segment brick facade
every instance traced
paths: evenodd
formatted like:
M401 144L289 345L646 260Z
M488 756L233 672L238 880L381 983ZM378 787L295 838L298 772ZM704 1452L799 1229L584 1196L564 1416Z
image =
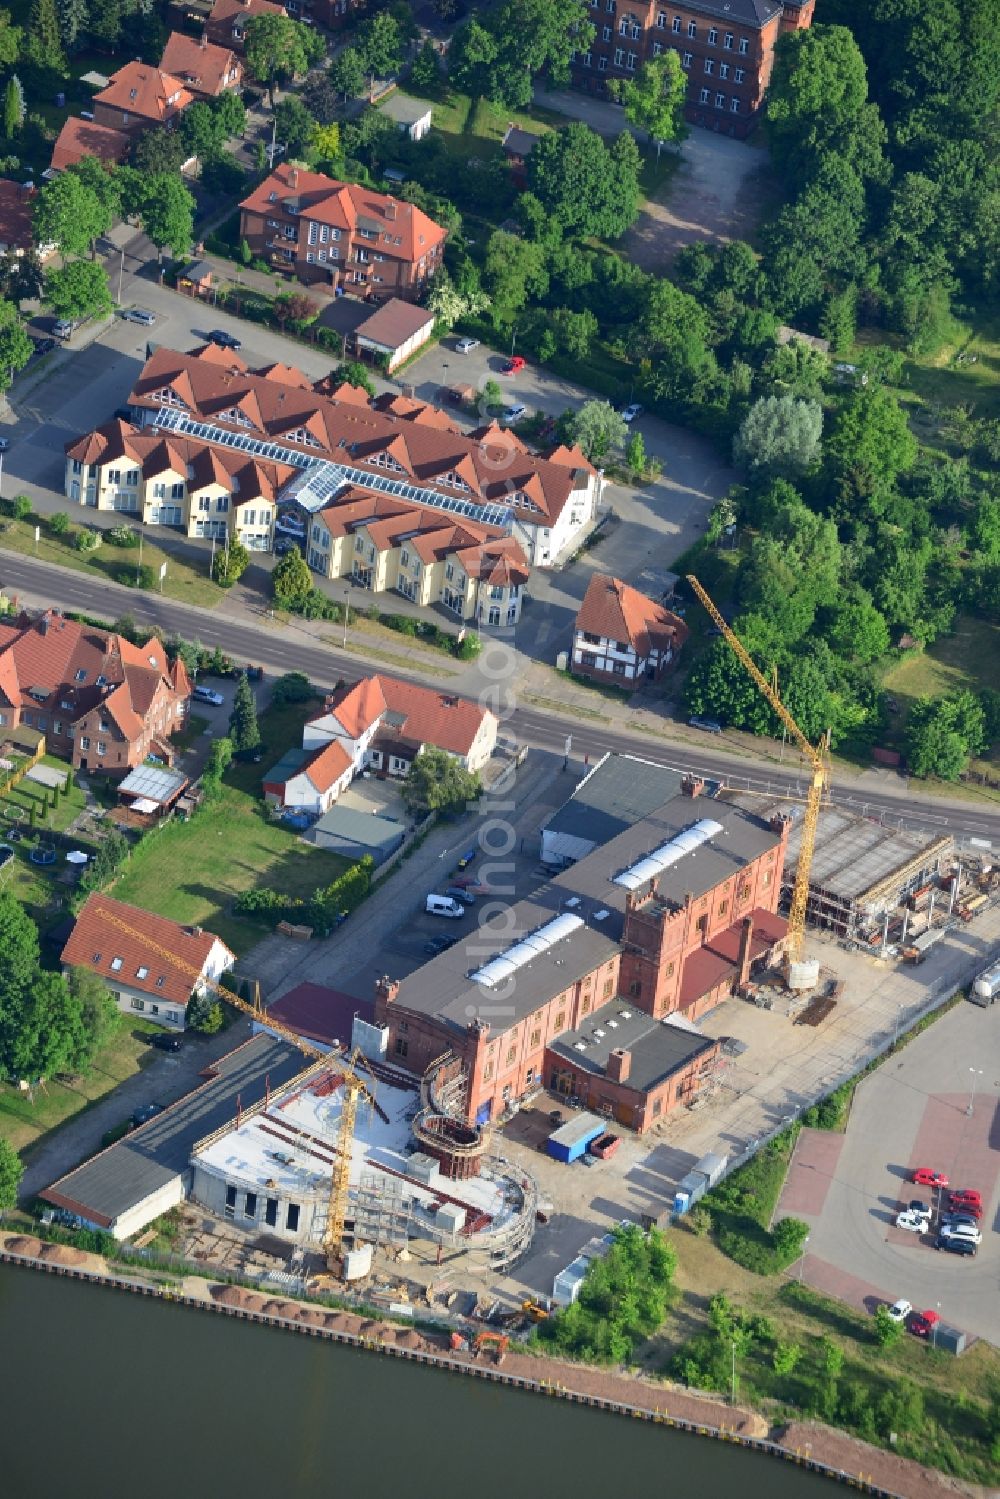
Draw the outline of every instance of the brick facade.
M689 122L741 138L747 136L757 123L773 67L774 48L779 36L790 30L806 29L812 22L815 0L735 0L729 5L712 1L676 4L661 0L593 0L588 14L597 31L589 53L575 56L571 67L574 86L596 95L605 95L610 79L634 77L646 61L671 47L679 53L689 80L685 117Z
M697 1096L716 1066L722 1043L716 1040L689 1063L654 1087L644 1090L629 1082L630 1053L612 1052L606 1073L599 1075L555 1052L547 1052L544 1079L546 1085L553 1093L578 1099L581 1108L602 1114L639 1134L643 1134L674 1108L683 1106Z

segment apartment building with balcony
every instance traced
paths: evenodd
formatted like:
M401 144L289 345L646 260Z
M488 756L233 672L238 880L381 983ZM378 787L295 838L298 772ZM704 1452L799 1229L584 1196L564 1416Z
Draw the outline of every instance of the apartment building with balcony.
M688 0L678 5L661 0L592 0L589 13L596 35L588 52L575 54L572 63L573 85L592 94L606 95L610 80L634 77L645 62L671 48L677 52L689 80L685 116L689 122L741 138L748 135L758 121L772 71L775 45L781 34L810 27L816 0Z
M415 206L356 184L347 184L283 162L241 204L241 234L256 255L280 269L291 271L304 284L322 283L358 297L379 300L391 297L415 300L441 263L447 231Z

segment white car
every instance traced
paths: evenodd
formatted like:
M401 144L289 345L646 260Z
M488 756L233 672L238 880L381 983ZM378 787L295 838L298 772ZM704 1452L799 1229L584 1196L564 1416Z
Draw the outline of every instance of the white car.
M624 421L629 425L642 414L644 409L642 405L638 403L632 403L622 410L621 414Z
M913 1310L912 1304L908 1300L900 1299L888 1308L888 1314L893 1321L899 1323L904 1323Z
M982 1234L975 1224L967 1220L960 1222L943 1222L939 1231L941 1237L947 1239L960 1239L969 1241L979 1247L982 1242Z
M216 691L205 686L199 685L193 688L192 696L195 700L209 704L213 706L220 707L224 705L224 699L222 695Z
M456 351L462 354L470 354L481 342L477 339L469 337L463 337L456 343Z
M910 1210L899 1212L895 1220L896 1227L920 1234L926 1233L929 1228L929 1217L918 1214Z
M515 423L522 419L527 413L527 407L521 404L516 404L505 408L503 415L503 419L506 424L510 425Z

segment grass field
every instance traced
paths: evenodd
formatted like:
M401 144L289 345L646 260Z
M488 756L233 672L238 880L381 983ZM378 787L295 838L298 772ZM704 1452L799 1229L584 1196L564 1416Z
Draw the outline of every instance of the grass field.
M982 319L977 325L952 318L952 335L934 355L907 360L905 371L910 390L923 402L951 406L964 403L973 407L977 417L1000 417L1000 315Z
M960 615L953 633L922 651L909 652L891 661L882 676L882 688L898 703L898 710L890 715L890 729L894 740L903 733L910 710L917 699L923 696L937 697L967 688L977 692L985 687L1000 691L1000 627L988 621Z
M0 838L6 824L28 827L31 808L35 810L37 827L63 832L85 808L85 794L75 783L69 791L61 794L55 809L49 807L49 791L37 783L25 778L4 797L0 799ZM66 762L47 755L38 763L65 772L67 768Z
M95 552L78 552L73 544L74 527L63 537L54 536L42 522L39 542L35 541L36 519L30 518L25 521L6 519L0 530L0 549L37 557L41 560L128 586L133 585L139 560L139 548L118 548L105 542ZM206 608L215 608L224 594L207 575L207 566L200 572L173 555L169 556L152 542L147 531L143 534L142 565L151 567L158 576L161 564L167 561L167 572L163 582L164 596Z
M240 955L265 934L271 927L231 913L232 899L247 889L269 886L291 897L312 895L316 888L331 883L349 864L338 856L303 843L295 833L273 820L264 808L261 793L261 777L291 746L301 744L302 723L319 704L316 699L310 703L269 709L259 720L265 751L261 763L234 763L227 773L221 799L203 807L189 823L174 821L142 842L114 889L114 897L187 924L200 924L219 935Z
M483 160L501 156L502 139L510 123L538 135L567 123L566 117L533 106L521 111L512 111L483 99L473 101L469 96L449 90L442 100L433 102L433 129L440 135L448 151L463 157L477 155Z
M126 1079L139 1071L151 1052L144 1037L160 1028L148 1022L130 1017L116 1037L98 1055L90 1074L69 1084L51 1080L36 1092L33 1104L26 1095L6 1084L0 1085L0 1136L20 1152L30 1147L44 1135L110 1092Z

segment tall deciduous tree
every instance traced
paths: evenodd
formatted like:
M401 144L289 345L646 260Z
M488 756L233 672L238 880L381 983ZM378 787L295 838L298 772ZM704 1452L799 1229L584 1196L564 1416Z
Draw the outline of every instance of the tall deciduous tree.
M849 493L866 498L891 486L899 474L909 469L916 460L918 447L909 427L906 415L895 396L883 386L869 386L854 393L843 405L831 434L824 445L833 481Z
M95 261L76 260L47 272L44 279L44 298L57 316L70 320L112 312L113 305L107 274L103 265Z
M418 814L434 811L453 812L477 800L482 785L478 774L466 770L455 757L440 749L429 747L415 758L401 788L402 797L408 808Z
M79 1007L83 1032L81 1049L75 1059L75 1066L87 1071L98 1053L111 1041L121 1028L124 1018L104 981L90 969L73 967L66 976L69 993Z
M0 65L8 67L16 63L21 53L23 38L23 32L21 28L12 24L10 11L0 9Z
M346 100L353 99L362 93L365 87L365 62L356 47L345 47L332 62L328 71L328 78L334 90Z
M195 203L191 193L179 177L165 173L142 177L130 186L131 208L141 219L144 230L161 254L165 247L175 256L185 255L191 249Z
M635 79L626 79L614 85L615 95L623 105L626 116L633 125L647 132L656 143L658 157L663 143L682 140L688 133L683 117L688 81L677 52L671 49L652 58L645 63Z
M323 58L325 47L324 42L314 29L284 15L267 13L251 16L246 25L245 54L247 65L252 75L267 87L270 102L273 109L276 87L283 81L305 73Z
M76 48L82 32L86 30L89 11L87 0L59 0L58 9L60 32L63 45L68 52L73 52Z
M0 1215L16 1206L18 1192L24 1169L20 1156L6 1140L0 1138Z
M229 721L229 735L236 753L242 753L254 750L260 745L261 739L254 696L245 672L241 672L238 679Z
M433 42L428 37L424 42L414 61L410 76L410 85L416 90L430 97L435 97L440 89L442 79L441 68L438 52Z
M754 403L744 419L734 443L734 462L766 478L781 476L794 477L811 469L819 457L823 415L818 401L796 399L789 395L766 397Z
M568 233L618 238L627 230L637 214L639 154L633 138L626 133L609 150L601 136L584 124L576 122L540 137L528 158L528 179L532 191L548 212L556 218Z
M34 344L27 333L16 305L8 301L0 301L0 389L7 390L11 382L12 374L27 364L34 350Z
M102 199L81 173L70 170L60 174L42 187L35 202L33 216L34 239L37 245L54 244L63 255L84 255L99 236L106 233L112 221L112 214L108 201Z
M614 449L622 445L629 430L622 416L608 401L592 401L584 402L572 421L572 437L590 460L598 462L604 458Z
M397 19L389 11L379 11L367 18L359 29L356 42L366 72L372 77L387 78L398 72L403 60L403 39Z
M492 87L493 71L499 52L499 47L493 32L474 18L456 30L448 55L448 80L454 87L475 98L489 95Z
M221 127L225 139L231 139L242 135L246 127L246 109L238 94L231 90L225 90L211 105Z

